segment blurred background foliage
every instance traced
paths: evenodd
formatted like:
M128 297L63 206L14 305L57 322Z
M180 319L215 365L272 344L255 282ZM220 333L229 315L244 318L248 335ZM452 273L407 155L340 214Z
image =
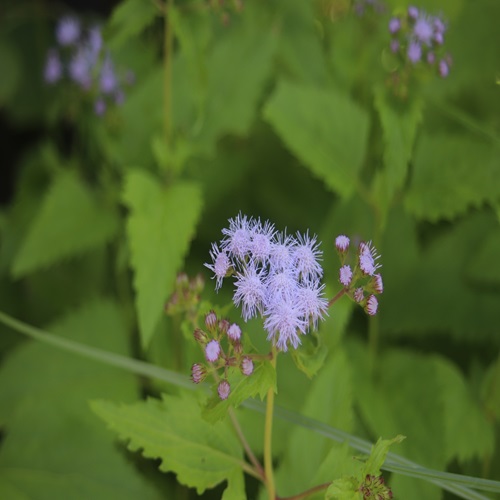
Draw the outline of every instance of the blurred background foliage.
M410 68L390 54L389 18L406 11L406 1L360 2L345 0L144 1L129 0L98 7L4 0L0 20L0 124L3 155L0 218L0 309L58 335L159 364L186 374L200 353L188 342L190 323L164 315L164 304L175 290L177 273L202 274L207 282L201 300L221 305L230 302L230 289L215 294L206 267L211 242L219 240L228 219L240 212L273 221L279 229L315 233L323 243L325 279L329 296L340 289L333 238L342 232L355 239L373 239L382 256L385 289L378 315L370 321L345 299L333 307L319 334L320 347L305 338L303 348L310 372L321 371L311 379L296 370L288 354L280 365L278 403L368 439L407 435L396 451L428 467L500 480L500 230L500 3L496 0L421 0L415 6L447 19L446 48L454 59L446 79L420 64ZM184 498L195 495L137 455L116 446L101 422L91 412L86 401L97 398L128 402L166 388L30 341L0 325L0 498ZM84 91L65 79L52 86L43 81L47 52L54 45L57 20L72 13L84 23L101 25L104 40L117 66L130 69L135 76L121 104L110 105L102 115L95 114L96 89ZM275 441L279 493L287 496L314 484L314 474L329 457L327 443L280 424ZM394 474L391 480L396 499L447 498L436 486ZM240 412L252 444L260 454L262 421L254 413ZM266 350L257 321L245 325L255 344ZM247 484L248 497L257 496L256 485Z

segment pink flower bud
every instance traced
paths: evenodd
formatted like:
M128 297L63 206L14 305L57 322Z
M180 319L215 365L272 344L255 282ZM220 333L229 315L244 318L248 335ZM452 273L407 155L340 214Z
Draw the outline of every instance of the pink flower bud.
M217 389L220 399L223 400L227 399L230 393L230 386L227 380L222 380L219 384Z

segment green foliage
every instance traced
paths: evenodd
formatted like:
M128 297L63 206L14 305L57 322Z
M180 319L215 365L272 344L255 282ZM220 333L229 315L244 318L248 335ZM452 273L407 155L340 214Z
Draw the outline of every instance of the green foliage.
M159 14L159 9L153 0L125 0L116 6L109 21L110 39L111 46L118 47L129 39L138 35L148 26L151 24L157 14Z
M403 104L392 98L384 88L376 88L374 94L374 103L378 112L382 128L384 140L384 169L376 179L375 189L377 193L380 205L385 208L390 205L395 195L403 186L407 175L408 165L412 155L413 146L418 127L422 119L422 101L418 100Z
M103 431L102 426L88 408L88 399L114 397L123 401L133 401L138 396L138 383L133 376L100 363L69 355L50 346L29 342L16 349L2 365L0 372L0 420L6 433L0 449L0 497L15 499L69 498L82 499L90 498L105 499L118 496L131 499L139 497L149 499L160 498L155 491L124 458ZM48 327L62 337L89 344L114 352L128 354L126 331L122 313L114 301L105 300L90 303Z
M128 448L135 451L141 449L144 456L161 460L160 469L165 472L173 471L181 483L196 489L200 495L206 488L211 488L225 480L229 481L232 495L242 497L241 490L243 486L241 479L242 453L239 443L225 421L214 425L205 422L200 416L200 402L194 395L184 393L178 397L164 395L161 401L152 399L130 405L120 405L105 401L94 401L91 405L95 413L107 422L108 426L117 433L120 438L129 441Z
M164 188L150 175L143 171L131 170L126 177L123 193L123 199L130 211L127 223L127 232L130 249L130 261L134 274L134 286L136 293L136 305L142 345L146 347L149 343L162 313L165 301L172 292L176 274L188 249L202 206L201 195L196 185L190 183L180 182Z
M390 446L401 442L404 438L404 436L399 435L394 438L385 440L380 438L372 448L370 455L365 462L357 462L357 474L348 478L342 478L334 480L325 494L325 498L333 498L341 500L350 500L348 499L360 500L365 497L360 491L360 487L368 476L378 477L381 473L381 468L389 451ZM369 495L378 498L392 498L392 496L379 496L371 490Z
M206 497L241 498L265 495L260 467L243 461L243 451L230 424L234 415L258 461L265 455L265 417L256 413L270 388L288 422L274 425L271 454L279 497L332 482L327 496L360 500L363 475L377 475L389 443L381 441L372 458L354 456L353 447L368 455L367 442L404 433L408 438L386 457L395 498L436 500L442 498L442 471L499 479L500 371L498 326L500 322L499 133L498 62L500 3L489 0L421 0L414 5L447 21L444 48L454 60L448 78L436 77L425 63L398 66L390 54L389 17L405 10L409 2L387 0L385 13L376 12L368 3L362 16L353 10L358 2L345 0L191 1L121 0L107 19L81 19L83 26L100 25L120 80L122 67L136 74L120 106L107 94L107 113L96 117L92 106L102 94L97 67L94 86L81 90L69 77L67 61L63 62L64 79L50 86L43 81L47 50L55 46L54 25L64 12L47 2L7 1L0 18L0 98L5 171L0 193L0 308L37 326L53 320L58 339L78 341L70 350L93 356L85 345L96 345L129 358L100 353L99 358L136 374L137 378L57 350L21 341L3 325L0 334L0 498L174 498L194 495L139 454L118 448L87 406L88 399L113 429L146 457L162 458L161 470L200 491L220 485ZM376 318L367 318L360 306L345 297L334 303L317 332L304 337L300 350L279 354L277 376L269 362L257 363L250 378L229 367L230 399L220 402L212 377L212 396L168 395L163 401L139 399L166 390L160 383L206 391L189 381L189 366L206 361L192 334L211 306L231 322L241 322L241 313L232 306L230 285L216 293L204 264L227 219L240 212L270 220L289 234L310 230L322 243L325 299L333 298L340 288L334 237L346 233L354 246L371 238L379 251L384 288ZM200 273L209 285L185 308L162 318L180 270L192 277ZM270 347L259 318L246 323L243 346L266 356ZM333 445L324 435L347 436L301 418L304 414L354 434L346 443ZM423 466L414 479L398 468L401 454ZM478 482L450 475L450 484ZM454 488L458 497L483 498ZM60 51L63 59L73 51L68 46ZM327 486L309 496L323 497ZM406 91L393 95L398 84Z
M55 178L49 190L46 194L12 266L12 274L16 277L21 277L38 269L83 252L104 245L116 236L118 225L115 210L107 207L98 201L95 195L74 172L60 172Z
M264 117L271 123L286 145L314 174L324 181L328 188L344 196L350 196L356 187L357 175L362 165L366 150L369 122L366 112L342 92L333 88L326 90L289 82L282 80L264 108Z
M500 188L496 180L500 174L499 150L497 146L458 134L435 134L421 136L415 154L414 173L406 200L406 207L419 218L434 221L441 219L451 219L466 212L471 206L478 207L485 203L493 203L500 195Z
M330 424L335 427L348 431L352 428L353 420L351 372L345 352L337 351L330 358L314 380L305 397L305 401L301 407L301 413ZM284 458L277 471L276 478L280 494L292 495L300 492L319 483L331 480L331 471L325 477L317 478L317 471L327 454L328 450L326 441L318 436L313 436L305 429L295 428L289 436L288 445L284 453Z

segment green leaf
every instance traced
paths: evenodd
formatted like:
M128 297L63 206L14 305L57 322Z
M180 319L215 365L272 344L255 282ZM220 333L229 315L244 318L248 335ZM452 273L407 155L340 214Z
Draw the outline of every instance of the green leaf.
M4 75L0 81L0 104L2 107L6 105L11 97L16 93L22 74L21 63L20 65L21 56L16 50L15 46L2 40L0 43L0 65L3 69L3 75Z
M199 134L195 134L193 138L201 153L209 155L213 154L217 139L226 134L246 136L255 118L258 101L271 70L277 41L272 29L264 31L259 21L253 19L258 8L249 4L242 21L245 25L236 27L220 38L206 57L207 79L205 94L206 98L202 109Z
M333 481L332 483L328 488L325 494L325 499L333 498L339 500L362 500L361 492L357 491L359 484L354 478L343 478Z
M363 468L363 476L370 475L378 476L382 473L380 470L384 463L388 452L391 445L402 442L405 438L405 436L399 435L391 439L385 439L379 438L376 444L372 448L371 452Z
M462 462L475 458L483 459L493 454L495 437L493 424L482 411L478 400L476 400L459 370L450 362L437 356L434 360L434 367L436 371L438 386L443 401L445 424L445 438L446 450L450 460L456 458Z
M384 436L403 434L408 437L398 448L402 455L427 466L442 470L446 465L447 458L446 449L444 412L441 393L437 390L438 382L436 372L429 368L429 357L402 350L391 350L376 357L376 378L371 375L368 368L370 364L369 352L357 344L352 344L351 358L353 365L354 392L361 418L373 435ZM396 475L391 481L395 497L416 500L424 498L432 500L441 498L441 491L432 484L399 475Z
M145 172L132 170L126 175L123 197L124 202L130 210L127 222L127 232L131 253L131 266L134 271L134 286L136 293L136 304L142 346L147 348L163 310L164 303L173 290L176 273L180 270L201 211L202 203L200 190L195 184L179 182L163 189L154 178Z
M320 369L323 365L328 353L328 350L323 341L321 335L316 332L311 333L311 334L304 336L300 347L292 351L292 357L298 369L305 373L308 378L312 378Z
M26 237L12 265L12 274L16 277L21 277L40 268L53 264L62 259L74 256L86 251L103 245L110 241L115 235L118 227L116 214L110 209L101 205L96 199L89 187L74 174L70 172L61 172L56 177L52 185L46 194L38 213L33 221Z
M469 278L466 272L477 257L481 242L490 235L498 232L498 223L490 213L475 213L457 222L446 231L440 233L429 241L423 250L419 248L416 237L417 229L415 222L400 215L400 222L393 219L387 226L388 231L384 240L383 269L385 288L383 298L383 313L381 317L381 329L390 334L402 336L453 334L455 338L468 339L475 342L487 339L497 345L499 340L497 326L500 321L499 295L494 289L475 285ZM480 265L488 268L491 263L481 261Z
M358 174L365 156L369 125L369 118L366 112L346 95L333 88L325 90L289 82L282 80L265 107L264 116L271 124L286 145L299 159L306 166L325 183L328 188L346 197L351 195L355 188Z
M24 344L3 361L0 373L0 421L4 426L5 433L0 450L0 498L29 498L34 500L50 498L70 498L75 500L120 498L132 500L138 498L150 499L159 498L154 489L147 485L131 464L116 447L101 424L88 407L88 399L113 397L125 401L133 401L138 395L137 378L120 370L56 349L52 346L30 341ZM52 325L50 329L60 336L122 354L128 354L128 342L124 320L117 305L107 300L90 303Z
M184 394L179 397L164 395L162 400L150 399L130 405L116 404L105 401L95 401L90 404L97 415L107 422L108 426L122 439L128 441L128 448L134 451L141 449L145 457L161 460L160 469L164 472L174 472L179 482L197 489L198 494L215 486L230 477L235 478L235 474L242 468L243 463L241 446L229 426L222 422L212 425L201 418L199 400L192 394Z
M441 219L451 219L466 212L470 207L478 207L487 202L492 203L500 197L500 185L497 181L500 175L500 156L498 148L491 144L481 142L464 135L436 134L425 135L419 140L415 154L413 178L405 202L406 208L418 218L434 221Z
M500 262L498 258L500 254L500 228L493 229L489 234L486 234L483 240L478 242L476 253L469 263L466 270L469 278L483 285L496 285L500 284Z
M109 23L110 36L109 39L110 46L117 48L129 39L138 35L150 24L152 23L155 17L159 13L159 9L153 0L123 0L113 11Z
M307 394L301 413L321 421L346 430L351 428L353 420L351 374L347 358L344 352L339 349L334 353L314 380ZM279 468L276 472L276 482L280 495L293 495L315 485L314 480L318 469L327 455L330 445L321 437L312 435L304 429L294 428L289 437L287 448ZM331 480L331 474L324 481Z
M396 193L402 188L406 178L409 163L417 130L422 118L422 100L414 99L409 103L402 103L390 98L385 88L377 86L374 97L374 103L379 115L383 131L384 145L384 169L376 178L374 189L377 193L381 204L386 210L390 205Z
M208 402L206 407L203 411L203 417L209 422L213 423L217 422L225 417L229 408L235 408L248 399L259 395L262 401L271 387L276 393L276 371L268 360L261 362L250 376L244 376L238 373L229 377L229 381L231 388L230 396L222 402L216 393Z

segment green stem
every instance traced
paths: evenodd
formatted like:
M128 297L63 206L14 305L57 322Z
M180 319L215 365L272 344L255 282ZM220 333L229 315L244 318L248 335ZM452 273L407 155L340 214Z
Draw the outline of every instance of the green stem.
M174 6L174 0L168 0L165 11L165 23L164 46L164 64L165 72L164 95L164 117L165 135L166 143L169 144L173 127L172 96L172 67L173 45L173 34L172 23L170 22L171 16L171 12Z
M347 289L346 288L342 288L328 303L328 308L330 307L339 299L346 293Z
M274 474L272 460L272 429L274 405L274 388L271 387L268 391L266 401L265 427L264 440L264 465L267 491L269 500L275 500L276 496L274 478ZM276 369L277 350L273 345L271 363L274 369Z
M265 483L265 475L264 470L262 466L254 454L250 447L245 437L237 419L233 409L231 407L228 411L232 424L240 441L242 444L248 457L254 468L258 474L258 478Z
M324 483L311 488L299 494L288 497L284 497L279 500L300 500L309 496L313 494L328 488L329 487L331 483L329 481L328 483Z

